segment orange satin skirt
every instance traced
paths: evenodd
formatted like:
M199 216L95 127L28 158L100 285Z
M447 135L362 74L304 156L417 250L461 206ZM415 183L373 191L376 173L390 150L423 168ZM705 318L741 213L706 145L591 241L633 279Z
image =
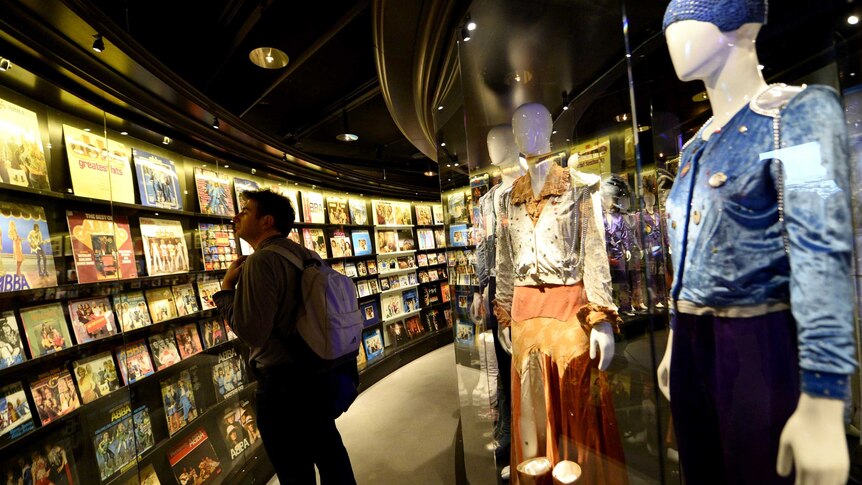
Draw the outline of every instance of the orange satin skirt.
M581 325L577 318L577 311L588 302L583 284L568 286L538 287L514 287L512 317L513 366L512 383L511 463L513 468L525 460L539 456L547 457L553 465L562 460L570 460L580 464L583 474L579 483L624 485L628 483L623 452L607 374L597 369L597 362L589 359L589 327ZM517 474L513 472L510 479L517 485Z

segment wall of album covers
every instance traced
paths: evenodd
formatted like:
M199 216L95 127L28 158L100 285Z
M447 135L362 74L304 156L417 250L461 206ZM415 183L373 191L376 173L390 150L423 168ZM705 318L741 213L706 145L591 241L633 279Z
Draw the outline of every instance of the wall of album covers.
M337 270L354 278L365 324L359 362L363 372L421 341L451 332L450 297L441 205L374 198L299 184L229 162L206 163L107 129L102 125L55 110L3 85L0 76L0 475L10 483L100 483L104 484L237 483L258 459L265 460L254 412L255 381L246 368L247 351L215 308L211 298L231 261L253 250L235 235L231 220L242 204L244 191L268 188L289 197L298 212L290 238L321 255Z

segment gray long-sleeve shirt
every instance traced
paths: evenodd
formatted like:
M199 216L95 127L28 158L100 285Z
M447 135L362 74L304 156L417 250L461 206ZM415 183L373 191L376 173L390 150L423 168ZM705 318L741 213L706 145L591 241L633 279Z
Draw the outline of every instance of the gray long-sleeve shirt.
M301 271L277 252L263 250L269 245L280 245L300 255L304 255L306 250L292 241L282 237L275 237L263 241L251 256L244 263L236 290L221 290L212 296L224 320L228 321L232 329L250 348L250 365L262 368L293 362L293 358L284 344L282 339L294 333L298 306L301 302Z

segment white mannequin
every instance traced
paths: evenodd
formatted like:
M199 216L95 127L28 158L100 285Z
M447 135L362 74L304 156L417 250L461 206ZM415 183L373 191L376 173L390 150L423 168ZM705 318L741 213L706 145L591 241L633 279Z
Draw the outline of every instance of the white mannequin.
M492 128L487 135L487 146L492 166L499 168L502 178L501 187L495 191L493 205L497 207L503 192L513 184L516 179L525 173L513 133L512 126L508 124L501 124ZM488 288L486 287L483 293L475 292L471 311L473 318L477 320L481 318L485 307L485 302L488 297ZM498 336L505 350L511 354L511 341L510 334L504 327L498 327ZM494 231L495 228L484 227L484 231Z
M682 81L701 80L705 84L714 115L713 121L701 135L705 140L729 121L732 116L768 87L759 71L755 43L761 24L749 23L732 32L722 32L712 23L689 20L674 22L667 29L665 35L676 73ZM797 484L843 484L848 480L850 464L843 424L844 403L840 400L815 397L803 393L794 412L785 425L780 440L777 469L779 475L788 477L795 463ZM672 354L673 330L669 334L665 354L658 368L659 387L666 398L670 400L669 379ZM799 88L788 88L781 96L792 96Z
M518 107L513 116L512 125L516 143L520 151L526 158L534 196L538 196L542 189L553 162L548 160L537 163L541 156L549 154L551 150L550 142L553 126L551 115L547 108L538 103L528 103ZM615 350L615 344L612 325L606 321L592 327L590 334L590 359L599 358L598 368L603 371L607 370L613 358Z

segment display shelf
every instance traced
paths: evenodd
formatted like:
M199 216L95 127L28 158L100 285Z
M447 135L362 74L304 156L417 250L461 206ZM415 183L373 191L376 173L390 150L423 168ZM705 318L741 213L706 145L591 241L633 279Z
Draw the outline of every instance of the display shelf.
M383 253L378 253L377 256L378 259L382 257L396 256L402 256L414 254L416 253L416 250L406 250L402 251L399 251Z
M363 259L374 260L377 255L373 253L371 254L356 256L329 257L323 259L328 262L337 262L343 260L359 260Z
M415 227L414 225L377 225L373 226L376 229L411 229Z
M413 227L420 228L441 228L445 226L445 224L440 224L420 225L418 224Z
M417 265L417 269L421 270L421 269L438 267L439 266L446 266L447 264L448 263L444 261L443 263L436 263L432 265L418 266Z
M391 288L387 290L381 291L380 294L385 294L392 293L397 291L401 291L408 290L413 288L417 288L419 286L418 284L414 284L414 285L403 286L396 288Z
M423 308L420 309L409 312L402 313L388 319L381 320L380 323L384 325L395 322L403 320L412 316L420 314Z
M402 274L413 272L417 270L416 266L411 268L408 268L390 271L383 272L379 272L377 276L386 276Z

